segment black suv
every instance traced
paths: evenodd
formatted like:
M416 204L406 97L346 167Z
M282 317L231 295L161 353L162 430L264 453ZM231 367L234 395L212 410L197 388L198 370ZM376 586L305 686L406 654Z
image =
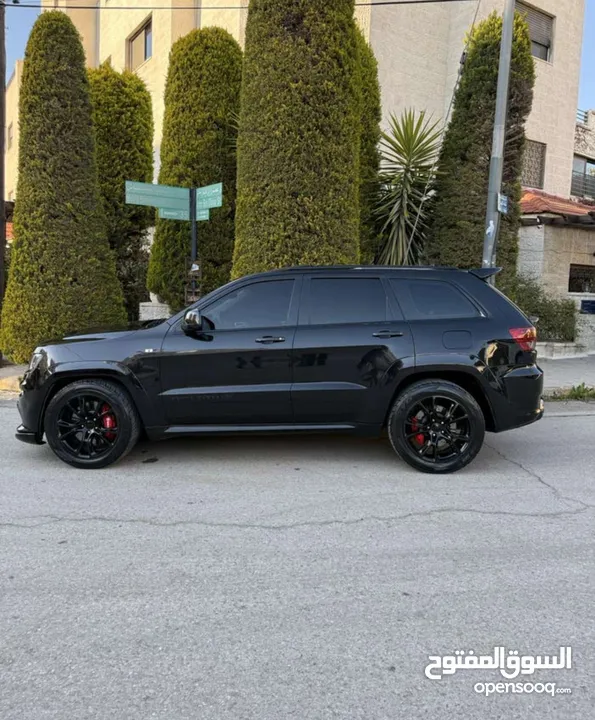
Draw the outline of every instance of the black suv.
M298 267L241 278L213 292L185 311L141 329L77 335L37 348L24 378L18 405L23 423L17 430L18 439L41 444L44 433L55 455L75 467L96 468L107 466L130 452L143 431L149 439L222 433L342 431L378 436L385 428L394 449L408 464L427 473L453 472L470 463L482 447L485 431L500 432L532 423L543 416L543 373L536 365L536 330L527 317L486 281L494 270L465 271L437 268L340 267Z

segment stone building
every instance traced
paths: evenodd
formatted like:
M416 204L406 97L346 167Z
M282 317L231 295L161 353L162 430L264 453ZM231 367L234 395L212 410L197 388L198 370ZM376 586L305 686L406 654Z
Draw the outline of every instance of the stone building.
M446 118L459 71L466 35L475 19L481 20L494 10L502 12L505 0L483 0L479 3L462 0L457 2L404 5L357 5L357 18L378 59L383 101L384 125L391 113L399 114L405 108L430 111L436 119ZM131 68L145 81L152 95L155 124L155 164L157 173L164 111L163 99L169 52L174 41L194 28L215 25L224 27L243 44L249 0L165 0L156 6L169 5L168 9L147 10L151 3L141 0L41 0L45 9L58 8L68 13L81 34L89 66L94 67L108 59L116 69ZM575 120L578 92L584 9L584 0L532 0L528 3L517 2L518 8L528 16L537 71L534 107L527 126L528 140L524 183L568 198L571 182ZM16 141L6 155L7 192L16 195ZM13 131L16 137L19 74L18 70L7 94L8 112L13 119Z

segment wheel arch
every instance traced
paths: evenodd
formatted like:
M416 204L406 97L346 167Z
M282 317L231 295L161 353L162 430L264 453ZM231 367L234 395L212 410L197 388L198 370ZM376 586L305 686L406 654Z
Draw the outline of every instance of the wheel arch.
M472 395L480 407L485 418L486 430L493 433L496 428L494 412L485 390L482 386L481 381L471 373L463 370L454 370L438 368L433 370L425 368L416 371L404 377L395 390L384 418L383 427L386 427L392 406L399 395L412 385L420 381L429 380L441 380L451 382L461 387Z
M39 418L39 431L43 432L45 416L48 406L52 399L61 389L74 382L82 380L106 380L112 382L120 388L125 391L136 410L141 423L141 427L144 431L145 425L145 421L138 402L137 393L134 392L135 384L132 377L120 371L108 368L94 370L86 369L73 369L57 373L56 374L46 395Z

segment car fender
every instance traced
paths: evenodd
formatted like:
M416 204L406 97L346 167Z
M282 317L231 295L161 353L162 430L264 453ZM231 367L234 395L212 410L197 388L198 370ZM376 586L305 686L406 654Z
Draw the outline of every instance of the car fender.
M49 366L47 376L43 380L43 384L46 388L43 411L40 415L40 423L42 423L48 403L55 393L56 389L64 386L67 382L82 379L112 379L124 387L130 395L145 426L154 424L155 406L145 388L131 367L122 363L114 361L91 362L87 361L75 361L71 362L64 362L54 367Z

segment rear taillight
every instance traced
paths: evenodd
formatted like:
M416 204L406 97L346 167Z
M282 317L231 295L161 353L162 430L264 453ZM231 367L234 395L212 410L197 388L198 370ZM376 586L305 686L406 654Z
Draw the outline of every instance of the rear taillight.
M509 330L511 336L517 343L523 351L533 351L536 349L537 337L537 331L535 327L525 327L523 328L514 328Z

